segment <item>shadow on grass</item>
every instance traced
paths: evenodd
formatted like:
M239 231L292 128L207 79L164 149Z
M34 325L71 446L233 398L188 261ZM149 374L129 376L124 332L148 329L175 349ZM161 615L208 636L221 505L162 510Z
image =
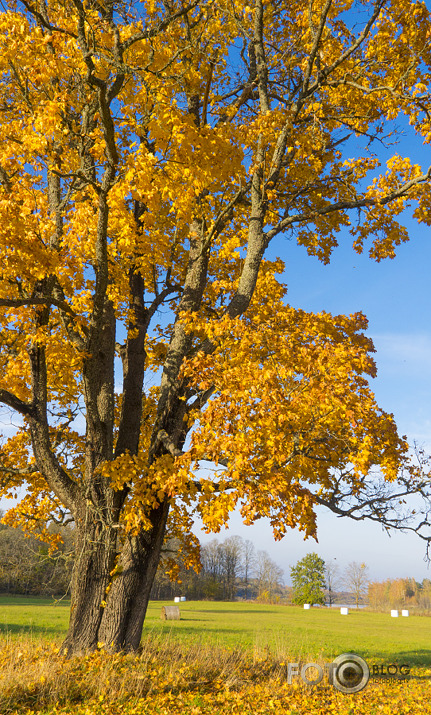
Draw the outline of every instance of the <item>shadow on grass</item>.
M389 657L387 653L362 653L358 650L354 653L363 657L366 661L370 669L371 681L387 682L397 680L430 680L431 676L427 675L406 674L400 677L398 672L388 673L388 666L400 666L404 665L408 666L410 670L414 668L431 668L431 650L419 649L412 651L400 651L392 653Z
M195 617L185 617L182 615L181 614L180 621L183 622L207 622L207 619L203 618Z
M224 604L223 607L219 609L199 609L196 613L212 613L220 615L229 613L234 615L241 614L245 614L249 617L253 615L267 614L274 615L274 609L270 610L256 610L255 614L251 613L250 609L240 609L224 607Z
M31 624L27 625L17 624L0 624L0 635L6 636L11 634L14 635L25 635L41 636L54 635L65 636L66 634L64 627L58 626L40 626Z
M25 596L21 595L9 596L0 595L0 608L10 606L14 607L21 606L27 607L32 606L44 607L47 606L60 606L70 608L71 603L70 599L67 600L60 596L58 598L34 597Z
M413 651L403 651L395 652L392 657L393 662L404 663L408 664L411 667L417 666L420 667L431 667L431 650L420 649ZM387 655L385 659L387 662Z
M165 621L157 625L153 623L149 623L147 627L144 626L143 636L153 632L157 632L162 633L171 632L180 636L197 636L204 637L208 634L219 634L224 632L224 630L218 626L212 627L207 627L203 630L201 626L182 625L186 619L182 619L179 621ZM227 626L228 630L227 635L235 637L243 637L248 635L243 630L239 629L233 629ZM176 624L180 624L177 628Z

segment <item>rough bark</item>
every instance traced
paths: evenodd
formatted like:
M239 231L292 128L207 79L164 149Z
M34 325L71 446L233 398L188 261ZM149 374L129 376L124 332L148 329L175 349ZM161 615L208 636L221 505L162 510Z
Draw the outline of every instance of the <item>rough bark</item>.
M118 575L114 579L108 595L99 633L100 640L107 650L117 651L122 650L128 651L136 650L139 646L151 589L158 565L165 532L169 501L165 500L158 508L153 510L149 518L153 525L151 529L142 531L137 535L127 536L121 553L119 564L120 568Z
M81 518L78 517L75 558L71 589L72 594L71 603L70 621L67 635L62 645L62 652L69 656L94 650L98 647L100 626L103 614L103 602L110 578L110 573L114 567L117 550L117 530L104 524L93 509L87 504Z

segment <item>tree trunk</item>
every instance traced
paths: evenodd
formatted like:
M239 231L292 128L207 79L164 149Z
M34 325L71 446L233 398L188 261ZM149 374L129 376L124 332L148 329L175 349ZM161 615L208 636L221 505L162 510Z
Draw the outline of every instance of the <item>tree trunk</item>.
M62 652L69 656L95 650L98 646L100 625L103 614L103 603L109 583L110 573L114 568L117 551L117 530L106 526L96 520L94 511L87 508L85 519L77 521L77 533L75 549L75 560L72 577L70 618L68 632L65 640L62 645Z
M77 539L75 563L72 581L72 598L69 628L66 638L62 645L62 652L68 656L93 651L102 646L112 652L137 650L140 643L143 625L151 589L157 568L164 537L168 512L168 501L152 511L150 519L154 527L135 536L127 536L118 555L118 529L104 525L95 520L95 514L88 511L84 526L77 526ZM112 576L118 556L117 570Z
M157 509L153 509L149 517L153 527L148 530L143 530L136 536L128 536L122 550L120 562L120 572L114 579L109 592L100 630L100 640L107 650L115 652L122 650L127 651L133 651L138 649L141 639L143 626L152 586L159 562L161 550L164 538L169 507L166 499Z

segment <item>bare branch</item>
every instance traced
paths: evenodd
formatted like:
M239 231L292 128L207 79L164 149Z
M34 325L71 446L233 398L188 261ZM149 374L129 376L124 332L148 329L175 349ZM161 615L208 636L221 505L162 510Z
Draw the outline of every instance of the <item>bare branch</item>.
M282 231L291 226L298 223L305 223L313 220L318 216L322 216L339 211L362 208L371 208L375 206L388 204L396 199L407 195L410 190L416 186L427 181L431 178L431 165L427 172L402 184L399 188L387 194L379 199L365 198L361 198L351 201L340 201L320 209L316 209L307 213L295 214L283 219L274 227L265 234L268 242Z

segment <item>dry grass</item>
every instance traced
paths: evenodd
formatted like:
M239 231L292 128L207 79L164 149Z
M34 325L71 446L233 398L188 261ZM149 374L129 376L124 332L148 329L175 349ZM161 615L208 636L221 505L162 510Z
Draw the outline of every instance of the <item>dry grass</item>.
M139 654L110 654L100 651L88 656L66 659L59 654L59 643L33 640L27 637L0 639L0 715L273 715L278 712L287 715L364 715L402 715L431 714L429 670L404 681L372 682L360 693L345 695L334 689L326 680L317 687L307 688L298 678L289 686L286 677L286 663L293 659L279 648L275 654L266 646L245 650L210 645L202 641L186 644L166 634L152 634L145 639ZM319 662L323 667L323 659L311 656L302 662Z
M251 683L278 681L285 676L285 664L274 658L267 648L255 648L253 653L236 649L217 648L198 642L191 646L165 636L149 636L142 644L139 654L109 654L102 651L83 657L75 657L68 660L59 654L59 645L47 642L38 642L28 638L13 639L0 638L0 714L5 715L27 708L37 711L56 705L76 704L100 698L124 701L133 698L170 692L195 691L202 693L209 692L221 687L236 691Z

